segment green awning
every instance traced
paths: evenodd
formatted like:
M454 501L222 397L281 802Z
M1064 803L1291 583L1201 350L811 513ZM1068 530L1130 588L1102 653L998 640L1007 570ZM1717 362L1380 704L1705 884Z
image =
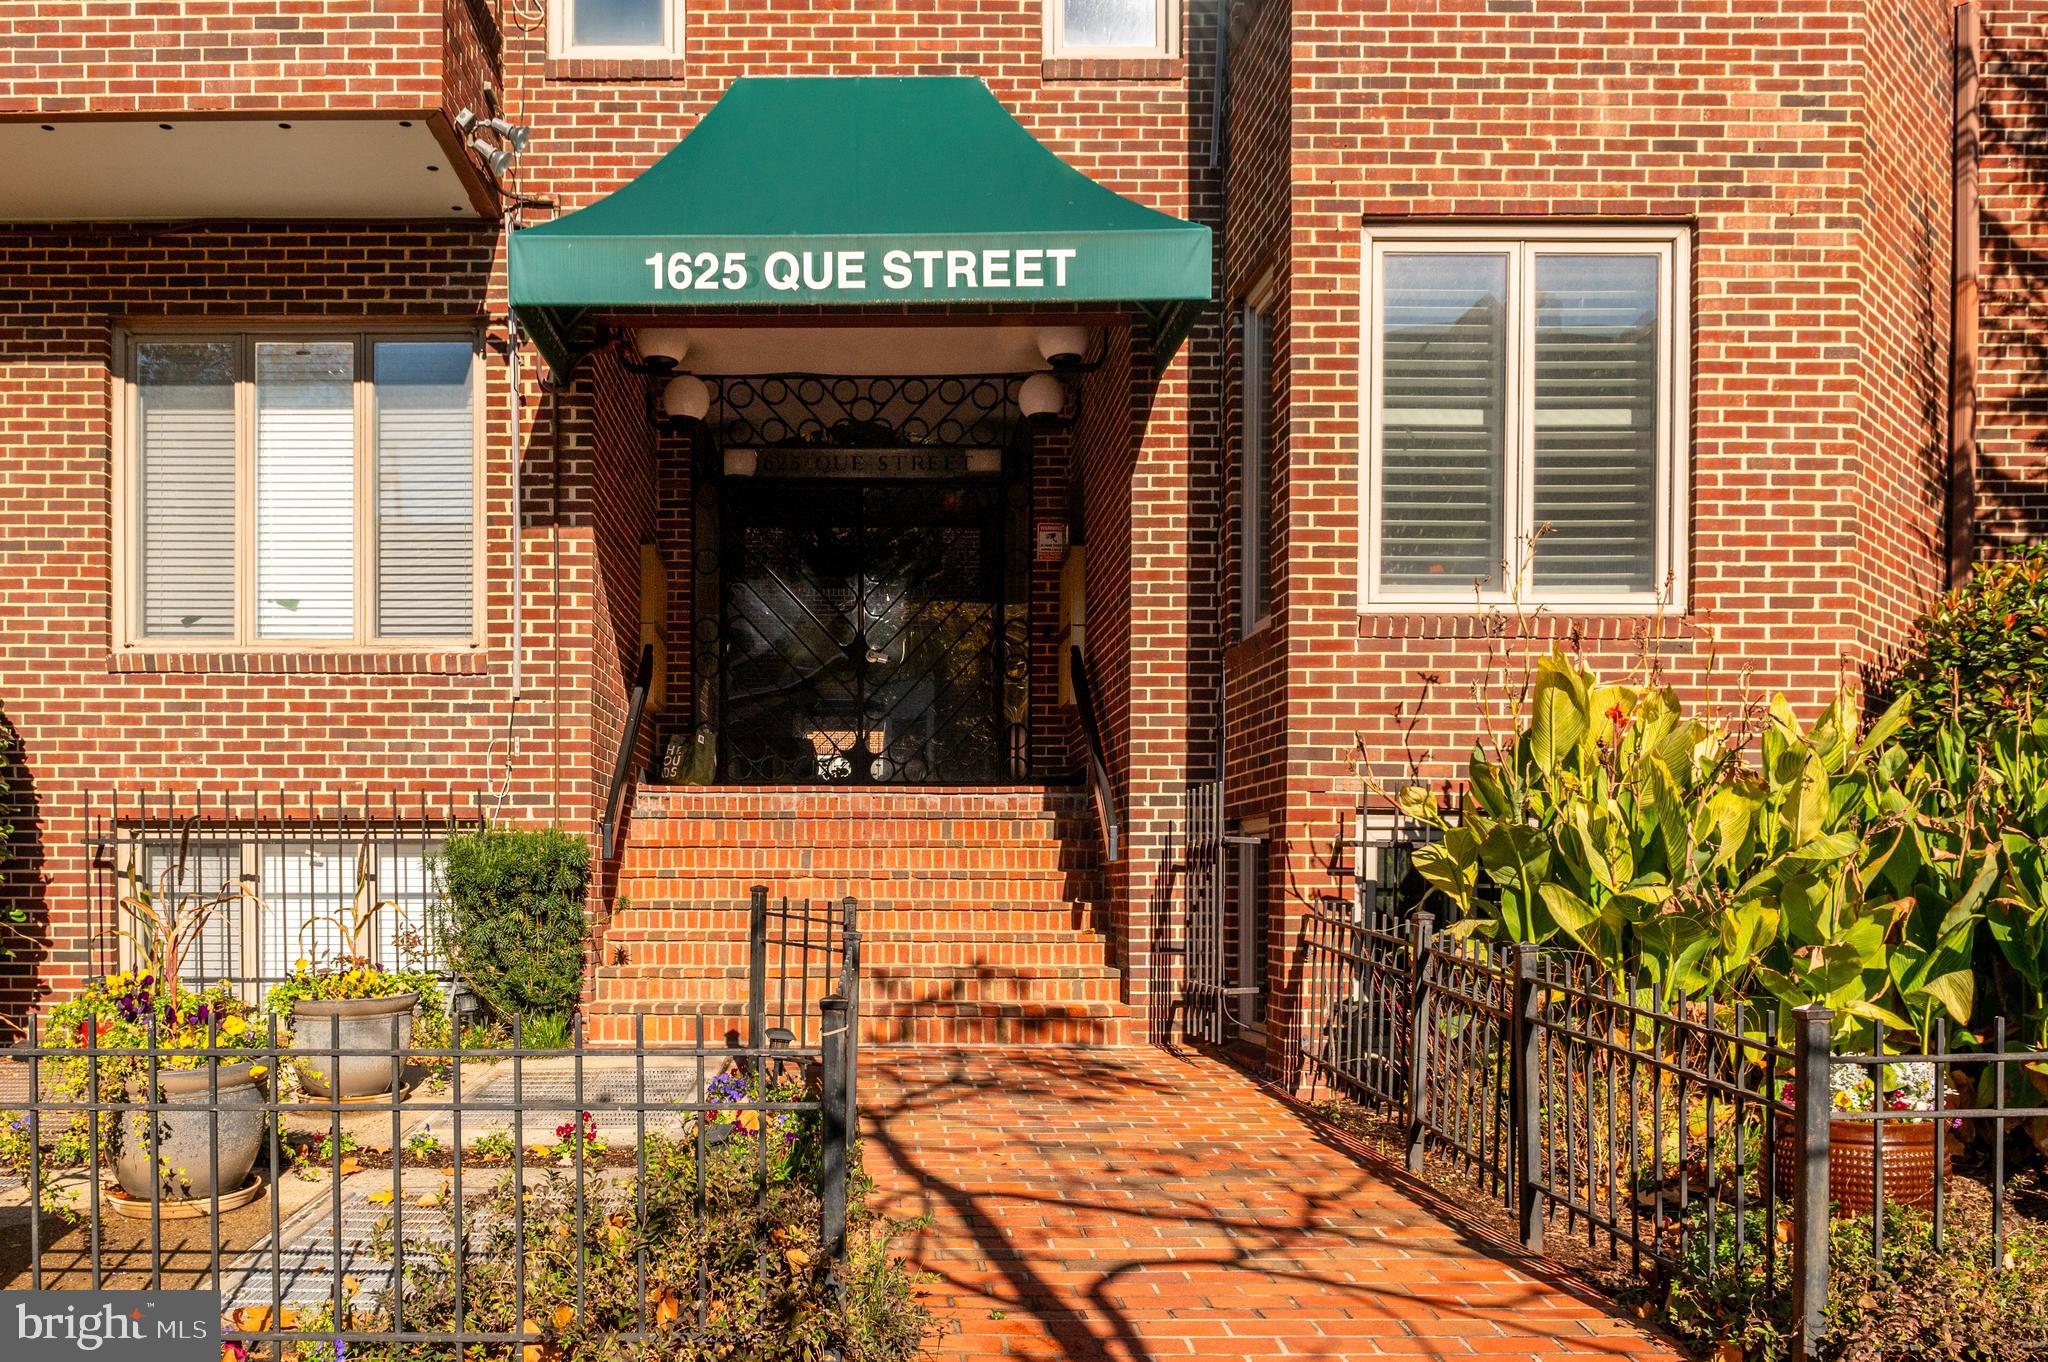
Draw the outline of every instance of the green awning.
M1125 199L1066 164L1022 127L979 79L963 77L740 77L684 140L631 182L579 211L514 233L509 246L509 293L518 318L556 369L566 368L577 318L589 309L1038 301L1137 304L1153 316L1169 354L1211 294L1211 231Z

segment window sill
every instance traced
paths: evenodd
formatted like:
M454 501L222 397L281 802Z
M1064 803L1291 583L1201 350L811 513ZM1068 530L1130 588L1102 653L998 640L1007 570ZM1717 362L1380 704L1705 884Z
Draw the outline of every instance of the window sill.
M490 659L482 648L398 650L217 650L179 651L156 648L117 650L109 655L109 671L126 674L403 675L484 675Z
M643 57L548 57L542 74L546 80L586 82L669 80L683 79L688 73L687 64L681 56L672 54L653 54Z
M1054 56L1043 59L1041 70L1043 81L1098 81L1177 82L1187 78L1186 59L1179 57Z
M1359 637L1374 639L1412 638L1427 639L1483 638L1494 633L1496 616L1513 620L1515 611L1509 604L1459 607L1426 604L1370 605L1357 611ZM1536 638L1626 639L1661 613L1654 607L1524 603L1520 614L1525 626L1518 636ZM1661 612L1674 633L1684 632L1691 618L1683 609L1669 608Z

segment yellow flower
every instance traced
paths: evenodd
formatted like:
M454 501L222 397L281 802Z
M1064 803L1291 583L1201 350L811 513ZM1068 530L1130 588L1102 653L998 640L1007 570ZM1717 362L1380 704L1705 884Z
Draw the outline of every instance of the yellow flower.
M243 1034L247 1029L247 1024L244 1019L238 1016L231 1016L221 1023L220 1029L222 1034L229 1037L237 1037Z

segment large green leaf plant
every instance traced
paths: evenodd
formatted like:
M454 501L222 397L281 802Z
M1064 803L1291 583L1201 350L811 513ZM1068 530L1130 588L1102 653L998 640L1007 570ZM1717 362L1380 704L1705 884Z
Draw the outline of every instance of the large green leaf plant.
M1752 748L1724 725L1687 714L1676 692L1659 684L1603 684L1581 660L1560 650L1536 663L1527 724L1502 751L1474 748L1455 818L1421 785L1396 793L1401 811L1438 829L1441 841L1416 851L1415 868L1459 910L1453 931L1487 938L1578 946L1612 978L1656 994L1744 998L1784 1029L1795 1006L1816 1001L1834 1010L1838 1043L1867 1043L1879 1027L1925 1034L1939 1016L1964 1024L1972 1014L1971 941L1989 900L1981 849L1956 848L1941 818L1919 819L1926 777L1891 740L1904 719L1898 705L1860 732L1855 698L1844 692L1807 728L1781 697L1768 705ZM1937 882L1967 881L1964 891L1945 899Z

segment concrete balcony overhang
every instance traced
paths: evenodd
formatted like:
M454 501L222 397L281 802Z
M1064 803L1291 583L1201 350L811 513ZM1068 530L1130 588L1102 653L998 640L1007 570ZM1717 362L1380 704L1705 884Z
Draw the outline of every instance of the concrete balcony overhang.
M184 116L0 122L0 221L35 222L213 219L457 219L495 214L495 197L439 110L407 117L274 114L260 118Z
M286 0L220 0L200 7L173 0L134 0L115 22L92 6L76 7L0 33L0 222L195 219L444 219L495 214L496 192L456 126L463 109L484 120L501 77L501 37L488 0L366 0L347 6L305 5Z

